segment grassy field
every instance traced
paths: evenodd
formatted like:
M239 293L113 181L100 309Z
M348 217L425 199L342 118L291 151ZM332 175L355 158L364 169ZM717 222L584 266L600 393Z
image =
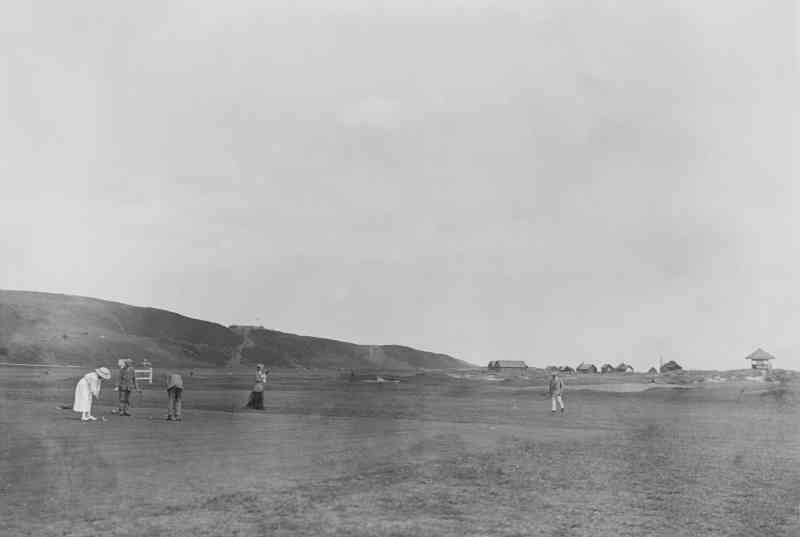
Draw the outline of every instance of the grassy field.
M0 367L0 536L209 536L213 535L462 536L800 536L800 391L794 381L694 383L689 387L663 387L619 394L607 385L646 382L645 376L594 376L606 389L585 389L593 380L581 377L567 393L567 414L552 416L540 379L493 382L435 374L408 376L399 383L351 382L334 374L277 372L269 379L265 412L241 411L250 387L251 371L199 370L185 378L185 420L181 423L164 422L165 394L155 385L134 397L133 418L111 416L115 394L106 383L95 415L108 417L107 422L81 423L76 413L55 409L71 400L77 369Z

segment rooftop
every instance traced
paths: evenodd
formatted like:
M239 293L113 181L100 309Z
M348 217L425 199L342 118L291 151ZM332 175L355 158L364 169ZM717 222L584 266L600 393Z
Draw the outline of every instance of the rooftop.
M527 364L523 361L505 360L498 360L490 363L490 367L501 367L522 368L527 368Z
M744 359L748 360L752 360L759 361L770 360L775 359L775 357L762 349L758 348Z

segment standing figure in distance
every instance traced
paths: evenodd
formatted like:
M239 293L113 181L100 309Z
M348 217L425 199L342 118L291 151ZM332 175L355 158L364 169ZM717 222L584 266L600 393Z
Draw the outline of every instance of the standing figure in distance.
M118 413L123 416L130 416L128 410L130 407L130 395L132 390L135 390L141 394L141 389L136 378L132 359L121 359L118 363L120 367L119 376L119 380L116 389L118 391L119 403Z
M164 387L166 388L168 397L168 413L166 419L168 421L182 421L181 410L182 412L182 395L183 387L182 378L179 374L173 373L166 373L164 377Z
M562 414L565 410L563 400L564 382L559 376L557 371L553 371L549 384L549 394L551 397L552 405L551 409L554 414L557 409L557 405L559 406Z
M257 364L256 376L255 383L251 392L246 408L261 410L265 409L264 408L263 395L264 387L269 371L265 369L263 364Z
M101 384L102 380L108 380L112 377L110 371L105 367L100 367L82 377L77 384L75 389L74 396L73 410L77 412L81 412L81 421L95 421L96 419L91 413L92 401L93 397L99 399Z

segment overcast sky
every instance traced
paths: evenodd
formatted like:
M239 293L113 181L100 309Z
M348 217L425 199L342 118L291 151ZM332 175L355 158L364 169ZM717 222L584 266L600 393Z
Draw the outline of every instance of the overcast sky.
M744 356L760 345L778 356L777 367L800 368L800 185L795 185L798 20L793 0L445 1L431 7L421 1L159 2L4 2L0 15L0 287L76 294L158 307L225 324L254 323L281 330L366 343L397 343L445 353L479 364L494 359L523 359L534 365L629 361L641 369L657 363L660 354L693 369L745 367Z

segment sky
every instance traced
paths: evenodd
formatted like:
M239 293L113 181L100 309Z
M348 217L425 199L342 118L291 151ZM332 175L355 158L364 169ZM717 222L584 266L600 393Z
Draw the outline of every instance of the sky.
M645 369L664 358L694 369L732 369L747 366L743 357L759 346L778 356L774 366L800 370L800 187L796 182L798 13L793 0L445 1L158 1L128 3L35 1L0 5L0 288L76 294L165 309L225 324L256 324L279 330L371 344L404 344L483 364L494 359L521 359L532 365L626 362Z

